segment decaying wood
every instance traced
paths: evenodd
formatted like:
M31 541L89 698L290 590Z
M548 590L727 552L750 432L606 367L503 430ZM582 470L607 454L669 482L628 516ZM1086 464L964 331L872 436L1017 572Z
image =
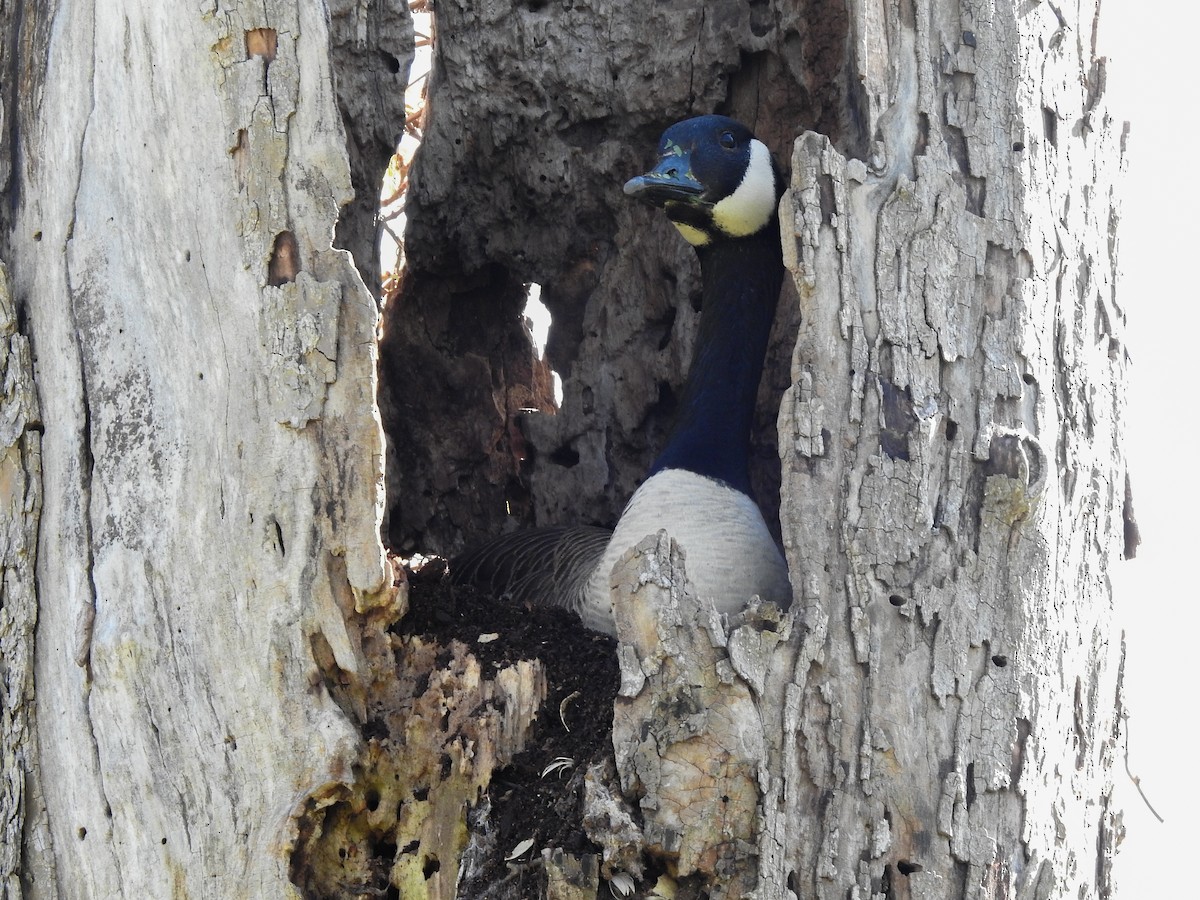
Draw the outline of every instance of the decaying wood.
M434 71L429 84L428 126L412 171L406 210L406 279L386 311L381 351L381 414L390 440L388 536L393 549L451 554L467 543L518 524L612 524L662 444L674 415L699 316L699 271L692 251L659 212L630 202L620 191L625 179L645 169L662 129L675 120L717 108L743 119L783 155L803 124L857 147L867 145L851 114L853 88L843 67L848 21L842 0L747 4L738 0L687 4L492 2L484 5L452 0L437 3ZM787 380L796 309L789 293L782 304L760 409L753 474L772 522L778 493L775 411ZM529 282L541 284L541 298L554 316L544 363L536 360L522 317ZM563 404L553 415L550 391L531 391L548 362L563 378Z
M354 897L378 891L380 885L392 885L404 897L452 898L461 877L461 861L469 839L486 837L466 828L467 812L478 802L494 771L506 765L524 745L525 735L546 696L544 671L538 661L520 661L483 677L479 661L458 641L447 647L412 636L382 640L372 655L374 677L365 686L359 718L371 734L347 776L313 790L298 816L300 837L292 857L292 878L309 897ZM498 852L493 845L475 849L474 854Z
M53 863L44 859L36 869L27 862L26 842L34 846L46 840L47 828L41 792L41 772L36 762L38 753L34 687L34 638L37 619L37 595L35 577L37 530L41 507L41 420L28 337L19 331L7 270L0 262L0 772L0 898L20 898L22 877L47 878Z
M360 751L361 734L327 689L312 646L322 643L348 681L365 676L362 644L393 613L394 595L380 543L382 440L374 405L376 304L346 254L330 246L340 209L352 197L346 140L332 88L329 22L321 5L264 1L253 5L24 4L3 44L20 50L5 74L17 106L5 108L13 173L5 197L5 251L13 297L31 344L41 410L41 520L36 532L37 624L33 698L20 657L11 658L14 709L33 701L37 734L22 765L40 770L24 798L27 822L20 881L4 885L12 897L294 897L287 852L295 836L294 810L315 787L338 780ZM26 633L34 620L20 601L20 566L34 564L31 544L6 559L5 610ZM26 486L26 522L39 495Z
M663 531L632 548L617 565L613 575L614 612L623 682L614 715L613 739L617 767L626 796L637 799L641 810L644 851L670 862L672 871L680 877L699 875L706 881L713 898L742 897L756 884L756 824L765 745L762 723L748 684L738 677L726 653L726 631L714 608L698 603L685 576L682 551Z
M328 0L332 63L338 110L345 129L353 198L338 216L334 245L349 251L365 285L375 294L380 278L379 229L377 219L381 182L405 124L405 92L415 51L413 23L409 4L378 0Z

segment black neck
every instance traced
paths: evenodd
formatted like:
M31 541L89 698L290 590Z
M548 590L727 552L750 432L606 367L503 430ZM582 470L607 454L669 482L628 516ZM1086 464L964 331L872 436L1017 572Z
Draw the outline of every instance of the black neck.
M703 283L703 307L695 351L683 392L679 415L667 444L651 468L650 475L664 469L680 468L718 479L749 495L749 470L750 436L760 378L784 271L777 218L773 218L767 226L747 238L721 240L698 249Z

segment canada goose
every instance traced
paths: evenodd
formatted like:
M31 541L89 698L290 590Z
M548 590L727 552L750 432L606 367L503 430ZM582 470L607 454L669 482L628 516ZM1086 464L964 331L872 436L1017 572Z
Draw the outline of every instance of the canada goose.
M497 538L452 561L451 578L526 602L565 607L579 614L587 628L614 633L609 584L612 568L623 552L662 528L687 552L687 573L699 596L726 613L741 610L753 594L786 607L792 600L787 567L751 494L748 464L755 399L784 270L777 211L783 183L768 150L744 125L723 116L707 115L676 123L661 136L656 167L624 184L625 193L660 207L700 257L704 301L694 355L681 397L680 412L664 447L624 509L614 531L597 528L536 528Z

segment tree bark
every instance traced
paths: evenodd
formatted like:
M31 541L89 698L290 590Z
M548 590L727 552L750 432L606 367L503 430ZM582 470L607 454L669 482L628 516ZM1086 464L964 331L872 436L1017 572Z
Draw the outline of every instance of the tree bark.
M360 749L360 732L324 685L313 647L325 647L347 681L365 671L363 642L400 611L379 540L382 441L374 405L376 304L346 254L330 247L338 212L352 197L345 133L332 87L330 19L321 5L265 1L231 10L214 3L12 4L6 7L7 165L5 249L16 321L5 323L9 379L5 399L5 507L18 513L5 539L5 897L292 897L288 850L299 828L292 818L308 793L342 777ZM402 87L412 48L406 10L386 15L363 3L336 15L343 33L358 34L360 56ZM41 414L23 386L21 339L29 336ZM36 596L36 646L30 642Z
M7 269L0 265L0 382L5 386L0 402L0 496L3 502L3 531L0 540L0 749L5 777L0 786L0 820L3 824L3 839L0 854L0 891L3 896L20 897L20 878L25 866L23 850L25 830L43 840L46 826L41 801L40 772L36 764L36 719L33 713L34 691L34 634L37 616L37 596L34 563L41 503L40 418L28 338L19 332Z
M1123 159L1124 130L1103 108L1104 62L1094 57L1095 4L1065 13L1046 3L1020 7L936 3L853 8L854 32L870 54L859 61L876 149L866 161L845 157L821 135L806 134L795 145L784 219L795 223L795 240L785 240L805 313L793 363L793 384L780 410L785 537L808 631L783 668L783 781L778 794L788 812L767 823L782 847L801 848L791 860L800 896L1002 897L1112 896L1111 859L1121 835L1120 813L1112 805L1112 761L1120 743L1119 650L1111 629L1111 594L1105 572L1124 549L1125 475L1120 421L1125 387L1124 313L1116 298L1114 181Z

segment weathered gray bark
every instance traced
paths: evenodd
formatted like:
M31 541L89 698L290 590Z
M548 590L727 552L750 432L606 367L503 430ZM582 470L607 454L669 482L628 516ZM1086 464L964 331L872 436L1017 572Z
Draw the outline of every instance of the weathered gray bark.
M800 848L791 861L801 896L844 897L847 890L927 897L1104 897L1113 894L1109 864L1121 831L1110 770L1119 742L1119 670L1106 568L1122 554L1125 483L1120 420L1124 397L1123 311L1115 299L1115 178L1123 156L1123 129L1104 112L1104 63L1094 57L1095 3L1062 13L1049 3L1022 6L940 3L855 8L853 31L868 51L859 64L877 149L865 162L845 158L815 133L800 138L792 154L793 188L783 206L796 238L787 242L805 316L779 421L784 461L784 533L808 631L785 668L782 813L766 823L783 848Z
M19 879L23 868L23 833L27 823L31 833L44 834L45 822L40 800L40 773L36 765L36 721L33 711L34 631L38 612L34 565L41 497L39 413L28 338L19 332L7 271L0 263L0 402L0 508L3 514L0 535L0 761L5 776L0 783L0 822L3 828L0 852L0 896L20 897Z
M4 897L281 897L291 895L288 848L299 828L292 818L309 792L340 778L359 752L360 732L322 683L334 671L351 683L365 670L363 643L398 610L380 539L382 441L374 406L376 305L347 255L330 247L340 207L352 198L346 139L332 85L330 11L317 4L185 5L130 1L116 4L23 3L6 5L5 240L12 303L5 302L4 489L3 601ZM338 4L339 45L357 50L359 85L390 78L402 87L412 44L406 8L388 12L381 4ZM395 109L399 101L366 92L362 117ZM28 391L28 336L41 411ZM401 119L372 124L399 134ZM30 642L36 595L36 646Z

